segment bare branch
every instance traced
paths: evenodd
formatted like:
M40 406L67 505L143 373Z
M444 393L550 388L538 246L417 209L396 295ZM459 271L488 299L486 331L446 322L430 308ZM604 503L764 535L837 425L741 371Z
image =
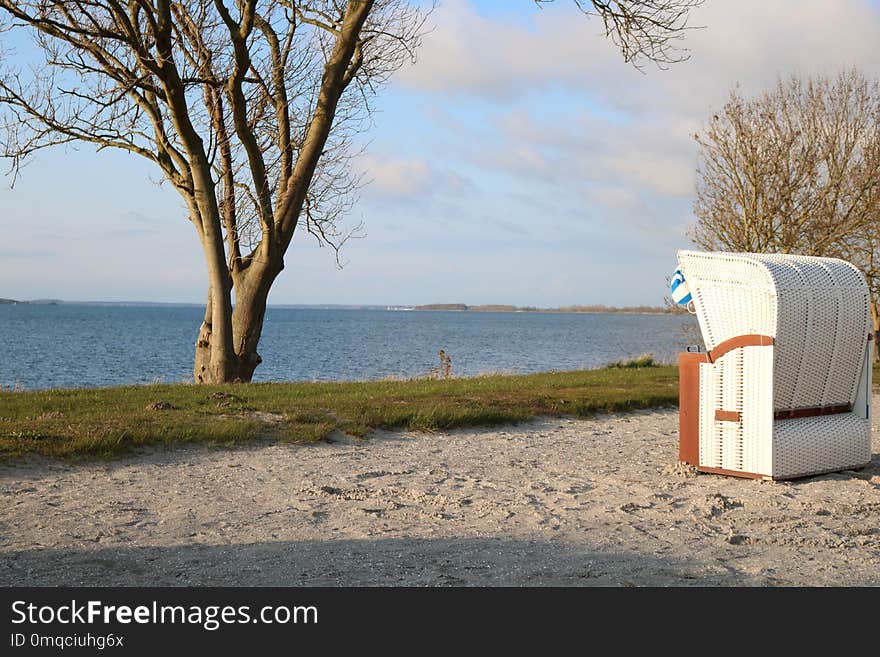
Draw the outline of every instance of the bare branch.
M692 10L702 4L704 0L573 0L578 8L586 14L598 16L602 20L605 36L611 38L621 51L625 61L641 69L641 62L645 60L655 63L660 69L689 58L688 50L679 45L688 31L695 28L689 25L689 18ZM540 6L556 0L534 0Z

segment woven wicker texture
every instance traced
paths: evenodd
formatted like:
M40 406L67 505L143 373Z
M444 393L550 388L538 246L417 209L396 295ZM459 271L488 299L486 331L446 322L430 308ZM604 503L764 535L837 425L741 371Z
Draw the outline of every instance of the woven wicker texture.
M870 381L868 335L871 329L868 291L862 274L849 263L836 259L804 256L680 251L679 264L689 285L706 348L712 350L727 339L750 334L772 336L773 346L747 346L734 349L701 368L700 465L785 478L861 465L870 460L870 413L865 400L865 380ZM853 413L773 421L774 411L835 406L854 406ZM740 413L741 421L718 421L714 415L715 409Z

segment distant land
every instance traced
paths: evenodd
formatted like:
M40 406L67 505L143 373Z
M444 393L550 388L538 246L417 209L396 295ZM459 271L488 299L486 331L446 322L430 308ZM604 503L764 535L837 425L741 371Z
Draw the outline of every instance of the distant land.
M142 307L195 307L204 308L204 302L160 302L138 301L69 301L53 299L21 300L0 298L0 305L80 305L106 307L123 307L127 306ZM269 304L268 308L291 309L356 310L413 310L413 306L366 305L340 304Z
M600 305L578 305L549 308L541 308L529 306L521 307L510 305L495 304L475 305L471 306L464 304L429 304L416 306L412 310L421 311L459 311L492 312L523 312L566 313L616 313L639 314L676 314L687 312L683 307L675 306L664 307L646 306L619 307Z
M449 304L403 305L313 304L269 304L269 308L290 309L357 310L439 311L468 312L521 312L544 313L611 313L634 314L677 314L686 312L684 308L677 306L640 306L620 307L600 305L576 305L551 308L541 308L530 306L521 307L512 305L495 304L470 305L459 303ZM0 305L62 305L169 307L204 307L199 303L190 303L126 301L66 301L54 299L19 300L4 298L0 298Z
M51 299L40 299L27 301L3 298L0 298L0 305L16 305L20 304L39 305L57 305L63 303L63 301Z

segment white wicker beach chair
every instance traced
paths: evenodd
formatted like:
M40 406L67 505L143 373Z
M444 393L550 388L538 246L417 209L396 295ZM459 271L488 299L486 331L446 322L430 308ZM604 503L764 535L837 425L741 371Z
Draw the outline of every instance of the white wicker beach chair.
M677 258L690 290L707 352L699 368L699 470L744 476L783 479L865 466L871 459L871 327L868 290L862 273L850 263L837 259L789 255L680 251Z

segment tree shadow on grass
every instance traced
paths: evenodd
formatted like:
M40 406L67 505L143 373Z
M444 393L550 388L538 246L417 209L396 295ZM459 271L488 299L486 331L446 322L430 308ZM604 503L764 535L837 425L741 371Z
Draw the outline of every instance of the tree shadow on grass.
M431 539L415 538L275 542L223 545L190 544L156 547L123 547L88 549L39 549L4 553L0 572L0 586L448 586L690 586L760 584L764 581L749 574L708 569L697 563L662 559L644 554L599 552L560 541L544 540L520 540L500 537Z

